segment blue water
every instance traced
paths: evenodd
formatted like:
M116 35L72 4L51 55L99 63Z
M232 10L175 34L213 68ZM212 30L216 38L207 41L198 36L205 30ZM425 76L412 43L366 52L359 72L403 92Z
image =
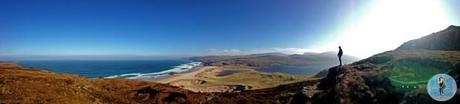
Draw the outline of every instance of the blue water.
M279 66L273 66L257 68L256 70L258 71L267 72L276 72L292 74L315 74L329 67L332 67L329 65L317 65L299 66L283 66L277 65Z
M131 73L136 73L140 74L145 73L152 73L164 71L173 69L178 66L190 63L190 61L186 60L95 60L91 61L81 60L54 60L52 61L48 60L44 61L43 59L39 61L18 61L19 64L25 67L31 67L33 68L49 70L54 72L65 73L77 74L82 76L91 77L106 77L116 75L121 75Z

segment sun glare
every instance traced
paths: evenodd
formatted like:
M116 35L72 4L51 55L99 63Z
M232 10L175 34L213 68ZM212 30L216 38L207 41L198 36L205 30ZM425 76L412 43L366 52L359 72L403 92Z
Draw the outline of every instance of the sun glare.
M336 40L335 43L331 43L326 47L330 48L335 46L342 45L347 53L348 54L364 58L374 54L389 50L392 50L396 48L404 42L409 40L418 38L446 28L450 24L449 18L443 5L441 0L378 0L368 8L367 12L360 17L355 19L348 27L344 28L341 37Z

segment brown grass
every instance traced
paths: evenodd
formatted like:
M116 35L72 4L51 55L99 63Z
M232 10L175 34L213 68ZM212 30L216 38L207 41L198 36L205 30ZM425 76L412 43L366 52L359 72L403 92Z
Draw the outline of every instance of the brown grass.
M196 100L205 99L197 95L198 98L194 97L188 97L176 96L179 95L196 95L195 93L166 85L150 82L134 80L114 79L90 79L70 74L59 74L41 70L27 69L22 68L14 64L0 64L0 103L40 103L79 104L128 103L145 103L152 102L161 103L169 101L163 99L168 99L175 102L181 102L180 99L182 99L183 103Z
M304 86L316 84L316 80L294 83L271 88L228 93L198 93L164 84L146 81L119 79L92 79L70 74L60 74L42 70L30 69L23 68L17 65L0 63L0 104L4 103L9 104L13 103L30 104L208 104L206 103L215 104L256 103L267 103L271 104L288 103L289 99Z

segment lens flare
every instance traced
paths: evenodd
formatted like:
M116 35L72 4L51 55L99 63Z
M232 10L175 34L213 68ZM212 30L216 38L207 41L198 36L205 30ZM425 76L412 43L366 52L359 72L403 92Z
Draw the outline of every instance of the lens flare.
M381 1L376 1L367 8L367 11L360 16L354 18L350 25L341 30L340 37L328 44L324 48L318 50L337 50L336 47L340 45L343 46L345 53L363 58L364 58L374 54L389 50L395 49L404 42L413 39L419 38L423 36L431 34L433 32L441 30L448 27L451 23L447 10L443 5L441 0L379 0Z

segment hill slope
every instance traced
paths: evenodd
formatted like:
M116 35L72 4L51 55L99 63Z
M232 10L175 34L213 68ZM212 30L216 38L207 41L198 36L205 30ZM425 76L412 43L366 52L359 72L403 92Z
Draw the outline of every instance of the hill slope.
M460 37L460 26L455 26L451 25L446 29L421 38L409 41L400 46L397 50L410 50L419 49L436 50L455 51L460 51L460 43L459 45Z
M102 104L109 103L155 103L178 102L198 102L204 98L204 96L194 96L199 94L162 84L142 81L117 79L91 79L69 74L60 74L41 70L29 69L23 68L15 64L8 64L2 63L0 66L0 103L61 103L59 104L68 103L83 103L81 104L98 103Z
M318 90L324 91L321 93L317 93L313 98L313 102L318 103L330 103L330 101L337 103L381 103L385 104L402 103L439 103L431 99L426 92L426 84L428 79L432 76L439 73L446 73L454 77L458 84L460 77L460 47L457 46L460 44L459 34L460 28L451 25L450 27L442 31L414 40L405 43L397 49L378 54L366 59L354 63L340 67L336 67L330 68L327 77L323 78L318 86ZM444 103L460 103L460 93L457 92L454 98Z
M175 87L164 84L146 81L119 79L90 79L70 74L60 74L42 70L23 68L15 64L0 63L0 103L33 103L56 104L106 104L110 103L119 104L162 104L166 103L175 104L225 104L248 103L267 103L271 104L288 103L295 93L304 86L310 86L318 82L316 80L300 82L287 85L283 85L273 88L255 90L251 90L239 92L215 93L198 93Z

